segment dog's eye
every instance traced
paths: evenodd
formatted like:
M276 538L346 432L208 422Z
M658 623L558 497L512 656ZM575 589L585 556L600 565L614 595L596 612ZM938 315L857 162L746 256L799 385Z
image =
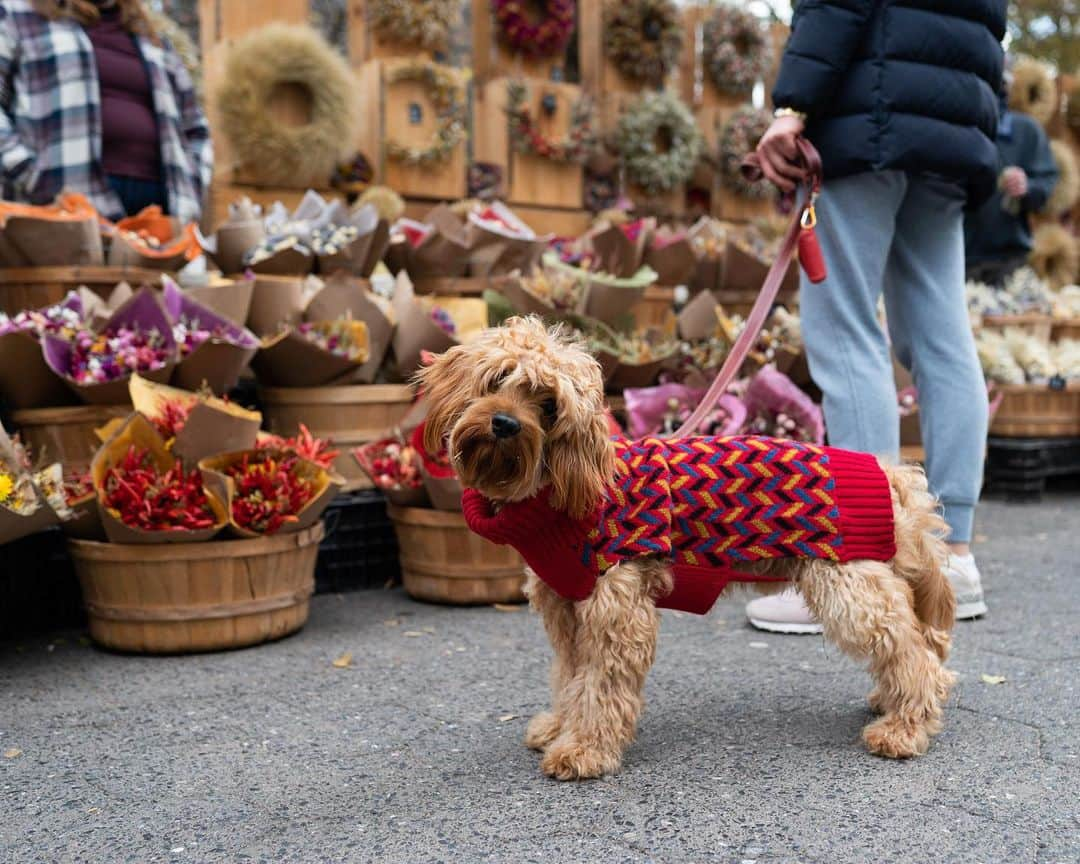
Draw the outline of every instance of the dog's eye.
M506 371L502 371L490 379L488 386L488 391L493 392L497 391L504 385L509 373Z
M546 398L540 405L544 417L548 420L554 420L557 414L557 401L553 398Z

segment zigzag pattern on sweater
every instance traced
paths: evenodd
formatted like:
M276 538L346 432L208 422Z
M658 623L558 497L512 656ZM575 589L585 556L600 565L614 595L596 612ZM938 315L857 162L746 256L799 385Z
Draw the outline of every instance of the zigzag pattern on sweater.
M594 556L601 572L627 558L652 554L670 555L676 563L705 567L784 557L837 559L843 541L838 524L839 510L834 496L835 482L828 468L829 458L823 449L811 444L743 436L725 438L688 438L672 442L651 438L633 442L620 439L615 442L619 475L609 487L603 513L585 551L586 563Z

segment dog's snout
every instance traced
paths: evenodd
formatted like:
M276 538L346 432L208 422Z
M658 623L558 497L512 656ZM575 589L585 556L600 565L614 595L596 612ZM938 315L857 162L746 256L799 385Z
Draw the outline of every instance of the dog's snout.
M492 432L496 438L508 438L517 435L521 430L521 425L517 418L502 412L497 412L492 418L491 424Z

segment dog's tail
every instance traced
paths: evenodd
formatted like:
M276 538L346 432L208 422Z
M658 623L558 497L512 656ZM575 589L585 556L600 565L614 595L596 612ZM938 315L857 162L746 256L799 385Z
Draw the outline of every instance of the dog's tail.
M937 501L929 491L925 474L921 467L915 465L883 466L892 488L897 550L894 562L894 570L910 584L914 597L914 610L928 643L942 660L947 658L956 609L955 594L945 572L947 549L944 539L948 529L937 508Z

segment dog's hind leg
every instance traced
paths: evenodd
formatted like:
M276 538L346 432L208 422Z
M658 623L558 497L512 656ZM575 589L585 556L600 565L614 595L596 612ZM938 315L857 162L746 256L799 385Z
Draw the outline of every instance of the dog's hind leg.
M559 733L562 723L562 698L567 685L574 675L574 645L576 622L573 602L562 598L530 571L526 582L526 593L533 609L540 614L554 653L550 677L552 696L552 710L538 713L530 721L527 727L524 742L529 748L543 750Z
M885 563L863 561L840 565L817 562L805 564L795 578L808 604L823 625L825 636L853 657L867 658L875 681L874 702L883 715L863 729L863 740L873 754L900 759L925 753L931 737L940 731L942 708L954 679L926 639L913 607L913 589Z
M592 596L575 604L575 670L560 699L561 729L558 737L547 746L541 765L543 773L561 780L595 778L619 769L624 749L632 742L643 703L643 685L654 658L660 619L652 597L651 571L660 568L655 563L627 562L608 571L598 582Z

